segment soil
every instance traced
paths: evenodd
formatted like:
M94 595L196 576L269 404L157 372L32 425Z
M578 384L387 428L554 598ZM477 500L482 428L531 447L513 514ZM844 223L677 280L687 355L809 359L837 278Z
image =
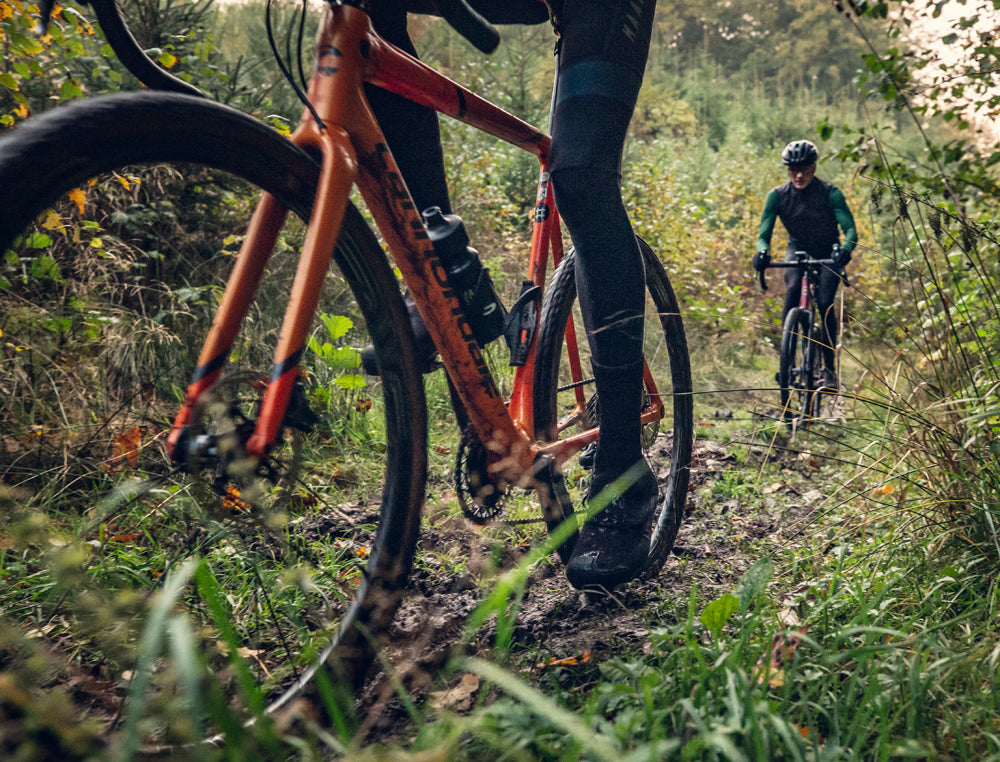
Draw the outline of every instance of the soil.
M633 582L604 595L578 592L569 585L557 560L537 564L530 575L514 626L508 666L530 680L552 666L572 665L617 655L638 654L649 648L650 629L674 624L686 618L693 586L701 605L731 591L744 572L766 552L796 541L821 496L814 482L820 468L811 455L787 441L782 449L768 449L766 458L779 461L782 480L756 489L749 500L723 495L713 487L738 465L733 452L717 442L702 439L695 444L687 514L670 557L655 577ZM477 529L465 519L428 517L421 539L424 560L411 578L410 588L388 638L388 653L411 698L459 713L472 707L480 686L476 676L442 668L456 652L485 657L495 656L496 626L495 617L474 634L462 634L484 588L474 581L488 572L500 546L500 571L511 567L528 552L528 546L496 545L495 536ZM382 742L404 739L412 730L397 689L384 680L376 681L363 703L368 738ZM462 574L449 573L443 563L426 563L433 558L469 559ZM751 447L746 462L759 465L765 455L763 447ZM757 472L742 465L737 473Z
M621 655L636 655L650 647L650 630L685 620L694 587L700 607L728 591L757 559L785 545L798 544L819 499L820 468L813 456L785 437L780 448L751 445L726 446L706 438L695 442L687 512L670 556L655 577L630 583L607 594L581 593L570 586L556 557L539 563L531 570L514 623L506 666L525 679L539 681L552 666L571 666ZM398 690L400 679L409 697L419 704L463 713L483 698L479 679L458 669L443 669L458 654L496 658L497 625L495 616L474 632L468 632L468 622L494 577L516 566L530 551L530 544L502 524L482 529L442 508L454 487L442 478L427 489L442 499L430 500L414 571L403 603L388 634L384 657L393 665L394 677L377 676L362 698L362 729L367 739L381 743L404 742L415 732ZM120 697L113 688L74 667L68 659L59 659L58 682L70 686L75 701L111 718L121 710ZM741 489L765 458L769 461L768 474L780 473L780 481ZM719 410L716 419L732 418L732 414ZM52 644L54 658L63 650Z

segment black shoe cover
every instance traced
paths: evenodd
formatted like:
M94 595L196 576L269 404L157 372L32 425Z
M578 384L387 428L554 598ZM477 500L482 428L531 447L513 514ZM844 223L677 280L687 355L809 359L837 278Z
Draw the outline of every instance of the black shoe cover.
M566 568L567 579L574 588L601 587L609 589L635 578L641 573L647 560L652 530L652 521L658 501L658 491L655 475L647 468L641 477L603 510L584 524ZM596 496L588 495L587 503Z

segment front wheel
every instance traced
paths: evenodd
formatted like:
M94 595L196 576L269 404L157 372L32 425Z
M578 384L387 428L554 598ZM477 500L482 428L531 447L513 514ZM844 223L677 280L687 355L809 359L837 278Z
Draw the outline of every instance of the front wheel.
M0 138L0 250L10 249L0 268L4 340L22 348L0 365L5 444L0 448L0 497L14 501L0 519L0 535L24 541L0 550L0 559L24 584L0 581L0 612L52 651L65 649L67 662L94 665L109 681L108 701L128 700L146 735L159 741L194 742L210 727L253 717L308 678L322 653L336 669L336 684L350 696L366 677L380 636L395 613L415 551L426 473L426 408L407 315L393 271L360 213L349 206L320 305L324 318L300 362L305 372L272 457L246 479L223 485L209 471L186 477L170 464L164 442L261 189L307 221L320 171L314 159L265 126L234 110L198 98L160 93L135 93L80 102L33 119ZM211 390L214 401L198 406L201 437L236 443L256 414L306 226L294 218L287 220L241 332L225 360L233 371ZM381 379L362 377L358 350L371 342L380 356ZM187 636L156 652L140 651L155 626ZM156 620L157 602L166 587L174 597L161 618ZM364 450L385 464L381 474L358 455ZM147 691L129 688L122 674L147 683ZM170 578L189 581L172 588Z
M783 327L778 374L777 379L780 392L782 415L786 421L798 419L805 421L817 415L820 399L815 378L819 356L819 348L812 338L811 316L809 311L796 307L787 312Z
M664 267L645 242L637 238L644 261L647 291L644 337L644 356L653 384L647 383L645 398L647 407L656 396L664 403L664 418L643 425L642 444L644 454L659 482L659 507L655 516L651 544L643 576L655 575L669 555L685 512L693 438L693 401L689 356L679 307ZM575 250L570 249L554 273L543 304L537 353L534 389L535 432L540 439L551 441L596 427L599 402L590 374L589 350L576 297ZM578 497L585 493L589 467L586 456L581 454L582 466L571 461L562 469L579 488Z

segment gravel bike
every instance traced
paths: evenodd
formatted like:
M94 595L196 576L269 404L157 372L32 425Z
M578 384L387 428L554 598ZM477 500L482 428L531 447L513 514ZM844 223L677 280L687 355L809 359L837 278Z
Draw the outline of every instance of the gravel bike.
M816 306L816 293L821 270L834 267L834 259L813 259L805 251L795 251L791 261L770 262L768 268L794 268L801 282L800 303L788 311L783 322L779 366L776 378L780 391L782 416L787 420L807 421L820 415L822 398L821 391L824 387L821 351L825 341L823 318ZM765 270L760 271L759 278L762 289L766 290Z
M210 207L212 215L191 224L217 226L218 248L191 265L188 288L153 307L153 277L137 282L110 277L130 313L74 302L74 339L95 338L108 367L83 394L60 385L73 372L56 345L32 350L35 398L51 400L47 409L32 407L37 423L2 459L0 477L54 544L28 547L19 561L25 575L48 575L57 547L87 548L71 580L51 579L50 592L27 601L5 587L4 607L70 639L84 639L72 605L81 585L96 596L104 583L130 581L141 602L196 558L191 584L176 586L174 597L206 655L200 679L211 674L231 697L254 682L258 703L274 711L322 671L350 695L363 684L404 593L418 538L427 474L427 414L423 380L401 285L408 289L440 354L462 432L454 484L464 509L478 523L496 519L514 493L535 494L550 530L572 517L575 488L564 475L598 434L585 338L578 338L573 250L565 250L547 172L550 137L377 37L360 0L326 3L301 122L289 138L243 113L211 101L152 64L130 36L112 0L91 0L95 15L120 59L154 90L91 98L29 118L0 140L0 250L66 267L124 257L148 273L184 259L186 215ZM540 166L526 277L503 322L513 380L495 374L496 332L484 338L411 198L363 95L366 81L409 98L534 154ZM647 282L644 444L662 490L645 574L655 574L669 553L684 513L693 433L690 363L678 304L662 264L641 241ZM496 32L462 2L440 0L440 15L482 50L496 46ZM177 377L188 361L186 328L176 321L207 311L215 316L188 383ZM350 452L361 448L380 454L386 464L381 477L351 471ZM95 187L121 202L96 223L80 221ZM247 183L263 191L248 223L234 189ZM266 296L288 303L280 330L258 307ZM233 263L225 289L202 286L210 270ZM379 376L360 373L360 347L374 346ZM344 483L371 498L346 506L335 498ZM149 679L166 697L177 674L158 669ZM170 325L169 362L148 350ZM152 208L162 233L153 244L142 223ZM270 362L247 334L277 340ZM324 445L339 440L338 468L325 467ZM89 495L111 482L120 486L96 507ZM24 314L5 328L11 341L32 321ZM139 621L124 640L135 640L143 618L131 608L125 622ZM356 187L378 232L350 198ZM122 660L90 641L94 659Z

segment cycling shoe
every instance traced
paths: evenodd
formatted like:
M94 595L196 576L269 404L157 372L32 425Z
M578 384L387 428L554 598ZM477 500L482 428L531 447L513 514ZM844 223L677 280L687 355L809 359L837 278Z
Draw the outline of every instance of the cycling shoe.
M641 573L647 561L652 531L652 521L658 501L657 480L648 467L642 476L603 510L583 525L566 568L567 579L573 587L580 589L597 586L609 589L635 578ZM591 492L587 498L587 503L595 496Z

